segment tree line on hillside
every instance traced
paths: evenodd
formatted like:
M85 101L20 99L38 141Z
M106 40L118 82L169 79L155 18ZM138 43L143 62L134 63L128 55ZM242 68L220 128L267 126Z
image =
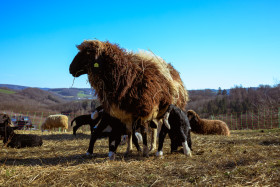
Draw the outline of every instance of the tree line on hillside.
M211 90L200 90L190 91L190 101L187 107L188 109L192 109L203 115L207 117L210 115L224 114L235 113L239 114L243 112L250 111L256 112L261 109L261 110L266 109L278 111L280 104L280 84L274 86L264 85L254 88L244 88L241 86L237 86L229 90L229 91L219 88L218 92L214 92Z
M267 109L271 110L278 111L280 106L280 84L273 86L263 85L253 88L244 88L241 86L237 86L228 90L223 89L213 90L208 89L202 90L190 90L189 92L190 100L186 108L194 110L199 114L208 117L211 115L224 114L228 114L232 113L237 114L248 111L255 112L259 110ZM36 89L27 89L14 94L6 94L0 93L0 110L5 111L5 110L17 112L32 111L50 112L65 113L86 114L92 112L94 108L100 105L99 100L88 100L90 99L82 100L68 101L46 92Z

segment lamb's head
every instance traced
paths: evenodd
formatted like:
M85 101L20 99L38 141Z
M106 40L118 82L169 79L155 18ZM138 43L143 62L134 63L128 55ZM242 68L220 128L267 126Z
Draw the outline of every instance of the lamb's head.
M188 118L190 122L194 120L194 121L198 122L199 118L199 117L196 112L192 110L188 110L187 113Z
M69 71L74 77L79 77L80 75L87 74L90 68L93 72L94 71L101 68L100 57L101 56L103 52L105 47L105 43L97 40L87 40L85 41L79 45L76 46L79 50L78 54L75 57L72 62L70 66Z

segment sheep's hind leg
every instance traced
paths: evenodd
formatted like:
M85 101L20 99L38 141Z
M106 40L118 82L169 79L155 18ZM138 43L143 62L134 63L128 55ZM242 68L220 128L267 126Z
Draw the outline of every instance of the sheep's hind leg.
M125 153L125 156L129 155L132 151L132 132L130 131L131 132L127 132L128 138L127 145L127 149Z

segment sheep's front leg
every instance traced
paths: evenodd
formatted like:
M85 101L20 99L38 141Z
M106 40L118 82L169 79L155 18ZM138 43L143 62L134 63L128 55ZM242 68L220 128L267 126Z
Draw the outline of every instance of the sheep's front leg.
M140 128L143 140L143 156L148 157L149 155L148 156L149 150L147 144L147 132L146 127L145 127L141 125L141 127Z
M132 131L131 130L127 132L128 138L127 145L127 149L125 155L127 155L131 153L132 149Z
M151 143L150 151L152 151L156 150L157 140L157 129L152 128L152 132Z

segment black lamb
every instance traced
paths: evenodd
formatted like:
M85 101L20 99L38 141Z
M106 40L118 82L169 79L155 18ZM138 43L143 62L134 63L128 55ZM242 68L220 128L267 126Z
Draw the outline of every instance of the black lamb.
M17 134L13 131L18 127L11 127L7 125L3 127L0 127L0 135L4 137L3 143L9 147L15 148L32 147L40 146L44 143L43 142L41 137L37 135L25 134Z
M91 115L86 116L84 115L80 117L81 116L79 116L73 120L71 120L76 122L76 124L73 128L73 134L75 135L78 128L82 126L83 125L89 124L91 127L91 136L88 150L86 154L88 155L92 155L93 153L94 145L97 139L105 135L106 133L109 137L109 157L112 161L115 157L115 155L118 145L119 145L121 140L121 136L126 134L126 126L118 119L111 116L107 113L104 111L102 106L98 106L90 119L87 117ZM138 151L141 151L137 138L133 132L132 138L133 142L136 147Z
M190 132L191 130L190 124L187 115L182 110L174 105L171 104L167 110L166 113L168 121L168 122L165 121L164 123L169 123L169 125L163 125L159 134L159 142L157 156L162 156L163 154L162 150L163 146L163 144L166 134L170 134L169 135L171 142L171 153L177 150L179 146L183 146L184 154L191 157L191 153L192 145ZM167 128L167 126L170 126L170 129Z

